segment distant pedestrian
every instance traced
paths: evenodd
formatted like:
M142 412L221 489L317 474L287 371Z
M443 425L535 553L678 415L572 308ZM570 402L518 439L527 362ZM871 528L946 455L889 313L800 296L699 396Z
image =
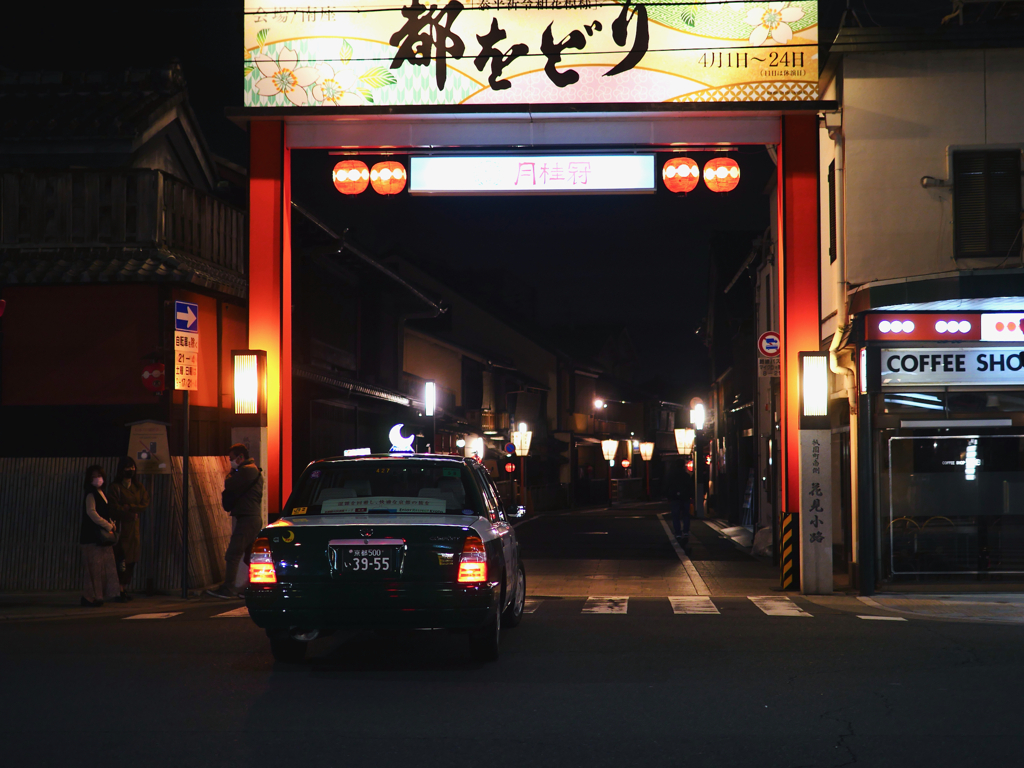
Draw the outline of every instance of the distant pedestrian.
M232 531L225 557L225 577L222 586L207 591L210 595L224 599L239 596L234 585L240 561L248 562L252 546L263 526L262 507L264 480L262 473L243 444L234 444L229 450L231 470L225 480L221 506L232 516Z
M119 532L119 539L113 550L120 587L120 596L124 601L132 600L127 591L131 582L136 564L140 558L141 543L140 528L140 514L150 505L150 497L146 488L137 478L137 468L134 460L126 456L120 460L117 473L107 492L109 499L110 510Z
M690 518L690 504L694 495L694 486L693 475L686 468L684 460L678 459L671 462L667 473L665 489L669 501L673 528L673 533L685 551L689 552Z
M85 475L83 507L80 537L80 545L84 570L84 585L81 603L82 607L101 607L106 599L118 599L119 589L112 547L114 542L116 529L109 510L108 500L103 490L105 472L101 466L94 465L87 468Z

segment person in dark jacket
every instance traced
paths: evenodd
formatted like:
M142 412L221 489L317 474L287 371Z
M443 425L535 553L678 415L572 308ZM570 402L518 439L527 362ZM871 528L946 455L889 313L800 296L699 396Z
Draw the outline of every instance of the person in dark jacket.
M688 471L684 459L679 459L671 462L666 479L665 489L670 506L674 535L687 552L689 545L690 519L689 508L694 495L694 482L692 473Z
M135 566L140 557L141 544L139 515L149 506L150 500L148 491L137 478L137 469L134 459L126 456L120 460L114 481L109 487L108 493L110 510L119 532L119 539L113 550L121 592L121 598L126 601L130 600L127 589L131 582Z
M250 456L247 447L242 444L234 444L229 450L231 470L225 480L221 506L232 516L232 531L225 557L225 577L222 586L207 591L210 595L225 599L239 596L234 585L239 564L243 560L248 563L252 546L263 526L262 507L264 480L262 473Z
M80 533L80 545L84 570L84 585L81 603L82 607L101 607L106 599L117 599L119 588L111 542L103 534L112 534L116 528L110 512L107 497L102 489L105 482L105 472L101 466L94 465L87 468L85 475L83 506Z

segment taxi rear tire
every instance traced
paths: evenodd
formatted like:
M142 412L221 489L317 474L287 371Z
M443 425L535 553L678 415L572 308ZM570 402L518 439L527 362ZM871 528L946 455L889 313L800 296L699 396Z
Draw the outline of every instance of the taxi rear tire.
M502 616L502 625L506 628L512 628L517 626L521 622L525 607L526 587L525 569L521 561L518 565L515 584L515 591L512 600Z
M493 616L479 629L470 633L470 651L474 660L482 662L496 661L499 656L499 651L501 624L501 610L496 610Z
M276 662L297 664L303 662L305 659L308 643L293 638L289 636L270 637L271 653Z

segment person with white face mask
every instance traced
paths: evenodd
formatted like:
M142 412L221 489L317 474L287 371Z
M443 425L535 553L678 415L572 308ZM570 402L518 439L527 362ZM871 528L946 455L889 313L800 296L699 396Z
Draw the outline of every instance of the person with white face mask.
M84 584L81 605L85 607L101 607L105 599L117 600L120 592L113 553L113 544L115 540L116 527L112 520L107 497L104 491L105 473L100 465L92 465L85 471L85 491L80 536L80 545L84 570Z

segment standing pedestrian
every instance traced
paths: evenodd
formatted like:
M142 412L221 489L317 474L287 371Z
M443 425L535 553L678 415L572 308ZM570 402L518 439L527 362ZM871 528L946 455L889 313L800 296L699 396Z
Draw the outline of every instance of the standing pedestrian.
M221 506L232 516L232 531L225 557L225 577L222 586L206 591L212 596L225 599L237 596L235 580L239 564L243 559L248 564L252 546L263 526L262 507L264 480L262 473L250 456L247 447L242 444L235 444L228 450L231 470L225 480Z
M119 589L113 553L116 527L111 518L107 497L102 489L105 482L105 472L101 466L94 465L87 468L85 475L83 507L80 536L80 545L84 570L84 585L81 603L82 607L101 607L105 599L117 599Z
M113 549L120 587L120 596L124 601L132 600L126 591L131 582L136 563L140 560L141 541L139 516L149 506L150 498L148 491L137 478L137 468L134 460L126 456L120 460L114 481L110 486L108 492L110 510L119 532L119 538Z
M669 501L674 535L685 551L689 553L690 515L690 504L694 494L693 476L686 468L684 459L677 459L671 462L666 479L666 494Z

